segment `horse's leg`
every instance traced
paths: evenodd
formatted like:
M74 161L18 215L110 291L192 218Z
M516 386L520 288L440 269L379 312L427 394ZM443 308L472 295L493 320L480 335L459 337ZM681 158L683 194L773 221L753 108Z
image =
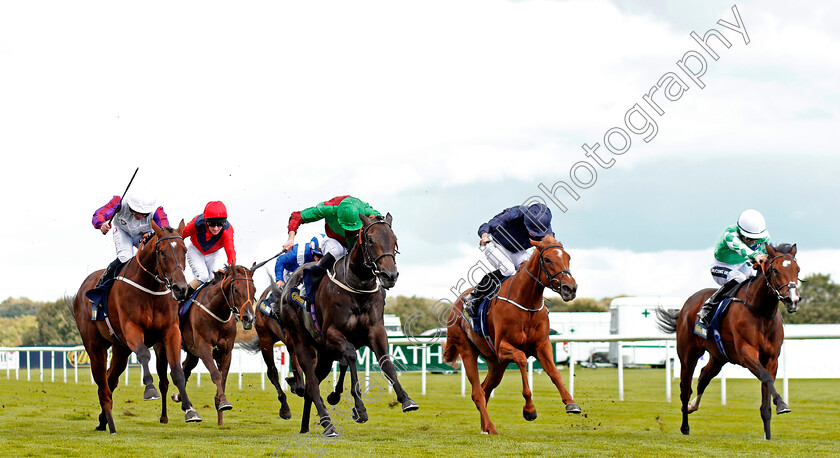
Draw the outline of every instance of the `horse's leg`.
M187 352L184 360L181 366L184 373L185 383L189 383L188 382L192 370L196 367L199 361L199 358L191 353ZM180 393L176 391L171 395L172 400L176 402L180 402Z
M710 360L702 370L698 379L697 394L695 398L691 400L688 406L688 414L692 413L699 409L700 401L705 390L712 379L718 375L721 369L727 362L711 356L710 355Z
M368 421L368 415L361 394L361 389L358 378L356 359L356 348L345 340L344 345L342 359L342 373L349 367L351 378L351 394L354 400L354 406L352 419L358 423L364 423Z
M180 394L181 406L182 410L185 411L185 420L188 422L198 422L202 421L190 402L185 387L186 383L183 370L180 363L181 334L177 324L168 329L162 340L165 348L166 357L168 361L172 379Z
M282 419L287 420L291 418L291 412L287 402L286 396L281 387L277 370L274 359L274 342L271 342L270 339L263 339L261 336L260 341L260 350L267 368L267 375L270 381L276 389L278 395L278 399L281 403L279 415Z
M331 371L333 360L327 359L320 353L315 362L315 367L309 370L313 376L313 384L310 384L310 377L307 373L307 394L316 408L319 418L318 424L323 428L322 434L328 438L338 437L340 434L337 430L328 412L320 395L319 384ZM312 390L313 385L316 390Z
M403 412L413 411L419 409L419 405L410 398L402 387L397 378L396 370L391 357L388 353L388 344L384 328L380 326L373 329L369 337L369 347L373 350L381 369L385 374L390 384L392 385L397 396L397 400L401 403Z
M336 405L340 401L344 386L344 381L346 373L348 367L345 363L340 363L340 371L337 383L334 387L333 392L329 394L327 400L330 405Z
M688 419L688 414L691 413L688 406L692 391L691 385L693 380L693 374L698 360L706 350L694 344L694 339L693 335L684 336L685 333L693 333L693 329L683 331L683 335L678 334L677 348L681 365L680 384L680 393L682 417L681 431L683 435L688 435L690 430ZM686 339L690 340L686 345L687 348L682 348L680 339Z
M528 382L527 361L527 357L524 352L516 348L506 340L502 340L497 347L498 357L500 361L512 360L519 368L522 379L522 394L525 400L525 404L523 408L523 417L528 421L533 421L538 417L532 399L532 392Z
M113 394L119 383L119 379L127 367L129 358L131 354L131 350L124 346L120 345L114 345L112 348L111 362L107 372L108 386Z
M303 396L304 398L304 406L302 414L301 427L300 433L305 434L309 432L309 427L310 415L312 403L316 403L316 408L321 420L325 417L329 420L329 416L324 406L320 396L319 385L320 380L316 375L314 366L315 364L315 356L313 348L299 342L295 342L298 353L298 360L303 370L305 384ZM320 363L324 359L319 357L318 360ZM320 406L317 402L320 401Z
M762 383L761 394L762 392L762 400L760 410L766 440L771 440L771 420L772 416L770 407L771 395L774 391L773 384L769 385ZM777 408L777 414L787 413L791 411L787 405L776 392L777 399L774 398ZM773 379L775 380L778 364L777 358L768 359L766 366L766 370L771 374Z
M776 406L777 414L781 414L790 412L789 408L775 388L774 381L778 364L776 357L768 361L766 369L759 360L758 349L748 345L743 345L741 353L741 364L748 369L769 389L773 402Z
M107 348L98 349L86 348L91 360L91 372L95 382L98 387L98 395L100 402L101 412L99 416L99 424L95 429L99 431L105 431L107 425L111 434L116 434L112 413L112 393L108 385L106 374Z
M144 333L142 329L132 323L126 323L124 326L125 343L128 348L132 349L137 356L142 367L143 375L142 381L145 387L144 398L145 401L160 399L160 396L153 383L153 378L149 369L149 363L151 359L151 354L148 347L144 344Z
M221 378L220 386L222 395L219 409L218 410L218 425L222 427L223 415L223 411L230 410L234 407L227 401L225 393L226 387L226 382L231 362L233 345L231 344L229 348L223 349L216 361L217 365L218 365Z
M565 405L565 409L567 413L580 414L581 410L563 383L562 377L553 360L552 345L550 341L545 341L536 348L536 357L543 369L550 378L558 390ZM569 364L574 364L571 360Z
M493 359L487 359L488 371L483 382L481 384L485 399L485 405L489 404L492 392L500 383L503 377L506 366Z
M168 371L168 362L165 350L162 343L156 343L153 348L154 348L156 356L156 369L158 373L162 407L161 409L160 424L168 424L167 406L166 405L169 382L167 373Z
M494 435L498 434L494 424L489 417L486 406L486 399L479 377L477 362L477 354L469 343L459 345L459 350L464 370L471 386L471 397L477 408L480 414L480 432L483 434L490 434Z

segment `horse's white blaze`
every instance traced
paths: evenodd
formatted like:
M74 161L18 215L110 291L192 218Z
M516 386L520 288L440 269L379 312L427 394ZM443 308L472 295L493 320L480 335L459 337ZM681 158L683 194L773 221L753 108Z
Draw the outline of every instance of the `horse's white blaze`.
M564 253L562 248L556 248L557 252L558 252L558 256L562 259L563 253Z
M784 267L788 267L791 263L793 261L788 260L784 260L786 261L783 261L782 266Z
M177 244L175 243L177 242L173 241L170 243L171 247L175 248Z

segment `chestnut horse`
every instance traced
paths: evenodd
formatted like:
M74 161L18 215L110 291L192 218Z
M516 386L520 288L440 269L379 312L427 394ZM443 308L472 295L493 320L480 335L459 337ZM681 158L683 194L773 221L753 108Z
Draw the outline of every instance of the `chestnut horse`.
M334 361L338 361L344 371L349 366L351 375L351 393L354 400L352 419L361 424L369 419L362 400L356 367L357 349L365 345L373 350L384 374L392 385L404 412L418 410L418 406L406 393L397 379L395 367L388 351L388 342L383 320L386 289L393 287L399 275L395 259L397 241L391 227L392 215L368 217L360 214L363 225L359 232L359 240L346 255L337 261L314 295L314 301L309 310L304 310L291 299L292 288L285 288L280 298L280 315L289 337L286 342L290 351L296 355L305 377L304 406L300 433L308 433L311 405L315 404L323 434L330 438L338 435L320 394L319 384L329 373ZM333 404L338 402L343 388L340 383L328 400ZM288 285L298 284L304 269L299 269L289 278Z
M255 289L252 271L242 266L232 266L228 265L223 272L215 272L212 282L200 291L190 308L179 322L183 340L183 347L187 354L182 366L187 381L200 359L209 372L211 379L218 389L214 398L217 415L217 425L223 426L223 412L233 408L226 398L225 392L226 382L230 366L232 353L237 333L236 321L241 320L245 330L252 329L255 320L253 308ZM168 385L164 384L167 362L165 355L155 346L156 353L163 355L157 359L157 371L161 379L162 405L161 418L166 418L166 397ZM177 392L172 394L172 400L178 402L181 398Z
M159 399L149 370L150 346L161 343L171 363L172 379L181 394L181 406L187 422L202 421L189 401L185 388L185 378L179 362L180 356L181 334L178 326L177 303L173 296L180 298L186 294L187 286L183 270L185 263L186 248L181 235L184 229L183 219L177 230L170 227L161 228L152 222L153 236L141 245L136 255L126 264L109 293L108 307L109 321L91 321L91 303L85 295L96 283L103 270L93 272L84 280L74 301L74 316L86 350L90 358L92 375L97 385L101 409L97 430L105 431L106 422L111 434L116 434L112 413L112 394L118 385L119 377L126 368L130 354L134 352L142 366L145 389L144 400ZM110 367L106 369L107 351L110 346L112 351ZM161 380L161 390L164 385L165 375Z
M274 357L274 344L279 341L286 343L287 339L286 333L278 320L263 313L257 313L255 323L256 335L253 340L239 344L243 349L254 353L260 351L266 364L267 376L277 391L278 399L281 403L279 415L282 419L287 420L291 418L291 413L286 396L281 387ZM294 375L288 377L287 382L290 386L290 390L302 397L304 384L301 370L294 353L290 352L290 364L294 370ZM269 286L261 294L258 304L266 300L273 287Z
M694 333L697 312L708 297L714 293L715 289L700 290L689 298L679 312L669 312L657 308L658 326L664 333L677 333L677 350L681 365L680 386L680 396L682 403L682 418L681 433L689 435L688 414L698 410L704 390L725 364L730 362L748 368L762 383L762 399L760 412L763 422L765 439L771 439L771 396L778 414L789 413L790 409L776 390L774 385L782 343L784 337L783 320L778 310L779 300L784 303L788 312L793 313L798 310L800 299L797 286L799 267L795 258L797 245L784 244L774 247L768 244L766 248L769 258L764 264L758 266L761 273L742 283L721 322L720 334L725 354L720 351L713 339L704 339ZM697 396L689 403L693 376L697 362L704 352L709 352L709 361L700 373L697 386Z
M548 312L543 303L543 291L547 287L560 294L564 302L575 298L577 285L569 270L570 255L552 235L548 235L539 242L531 242L535 249L529 260L521 265L516 274L502 283L498 295L491 302L487 318L489 336L492 340L494 348L472 329L470 319L462 315L463 299L470 290L465 291L454 304L448 320L449 325L443 359L453 366L459 354L472 388L472 398L480 413L482 434L498 434L496 429L487 412L486 406L494 389L498 386L509 364L513 362L520 368L525 402L523 413L525 420L532 421L537 417L528 382L527 361L528 356L535 356L559 391L568 413L580 413L580 409L566 388L554 362L552 344L549 339L549 325ZM479 382L477 359L479 355L487 362L488 372L483 383Z

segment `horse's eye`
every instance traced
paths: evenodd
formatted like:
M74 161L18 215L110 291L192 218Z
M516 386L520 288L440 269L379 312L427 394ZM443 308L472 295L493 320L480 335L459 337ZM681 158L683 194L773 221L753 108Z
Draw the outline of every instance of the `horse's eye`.
M551 263L551 260L548 258L544 258L544 262L547 263Z

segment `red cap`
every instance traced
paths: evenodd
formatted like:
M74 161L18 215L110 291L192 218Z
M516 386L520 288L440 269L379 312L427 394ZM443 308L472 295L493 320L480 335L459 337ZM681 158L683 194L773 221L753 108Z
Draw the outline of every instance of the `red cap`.
M225 205L220 201L211 201L206 204L203 215L205 219L218 218L227 218L227 213Z

